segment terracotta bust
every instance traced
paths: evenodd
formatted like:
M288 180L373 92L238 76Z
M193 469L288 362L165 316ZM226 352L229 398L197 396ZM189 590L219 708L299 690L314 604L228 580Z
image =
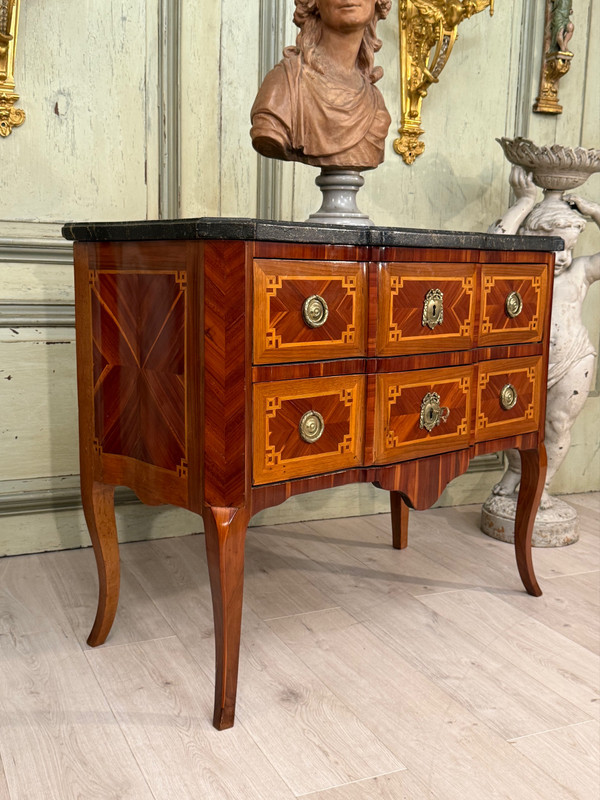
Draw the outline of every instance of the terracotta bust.
M295 47L285 48L283 59L267 75L259 91L251 112L253 147L266 157L303 162L314 166L349 168L359 170L373 169L383 161L385 140L391 121L380 92L373 84L382 77L383 69L374 66L374 55L382 46L376 35L376 23L388 15L392 0L296 0L294 22L300 29Z

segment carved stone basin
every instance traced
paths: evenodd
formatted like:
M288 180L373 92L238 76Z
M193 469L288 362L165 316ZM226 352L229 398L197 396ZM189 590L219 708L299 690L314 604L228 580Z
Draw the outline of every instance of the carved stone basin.
M510 162L521 167L531 173L534 183L542 189L550 191L568 191L580 186L594 173L600 172L600 149L588 149L581 147L572 148L559 145L537 147L531 140L520 137L509 139L504 137L497 140L502 147L506 157Z

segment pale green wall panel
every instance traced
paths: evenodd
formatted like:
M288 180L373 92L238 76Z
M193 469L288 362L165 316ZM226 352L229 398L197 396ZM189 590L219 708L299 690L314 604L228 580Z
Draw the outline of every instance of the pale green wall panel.
M64 497L56 487L67 481L73 499L78 468L74 333L71 322L58 328L59 321L73 319L73 293L70 255L60 241L60 223L70 219L155 218L162 207L184 216L216 215L255 216L258 208L258 184L265 163L250 147L249 113L264 65L259 50L261 9L277 60L283 47L294 43L293 0L278 0L282 17L277 31L271 31L273 0L108 0L66 0L42 15L33 3L22 3L16 78L27 122L0 143L5 190L0 197L0 554L78 546L89 542L80 511L73 508L45 513L13 514L44 503L39 481L48 481L47 496ZM509 167L494 137L528 134L538 142L600 146L600 52L590 32L600 26L600 8L595 0L574 0L573 65L561 82L559 96L566 111L559 117L532 114L531 107L538 90L543 28L543 1L498 0L493 19L486 11L463 23L450 62L422 105L425 152L410 168L392 151L400 110L397 7L377 30L384 43L377 60L386 70L380 85L392 117L384 165L368 175L359 202L378 224L482 231L507 208ZM388 496L370 486L355 486L299 497L257 516L252 524L386 511ZM597 453L600 447L600 388L599 380L573 430L573 447L552 486L557 493L600 488ZM318 170L297 163L278 166L277 207L280 218L303 220L320 205L320 194L314 184ZM123 539L186 533L201 529L200 520L187 512L130 505L119 510ZM443 494L440 503L481 502L500 475L497 461L454 480ZM600 286L594 286L583 309L594 342L600 341ZM590 224L581 238L578 253L600 251L600 232ZM580 193L598 200L600 175L584 185ZM174 183L180 198L166 204L164 194ZM166 29L179 17L179 32Z

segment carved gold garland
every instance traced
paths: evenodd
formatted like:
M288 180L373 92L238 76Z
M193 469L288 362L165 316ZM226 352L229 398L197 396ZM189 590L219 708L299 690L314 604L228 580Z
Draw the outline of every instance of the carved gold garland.
M425 150L425 145L419 138L425 132L421 127L421 104L431 84L436 83L448 60L457 37L460 22L489 7L492 16L494 8L494 0L399 0L400 69L401 77L401 120L398 132L400 136L394 142L394 150L410 165Z
M25 112L21 109L14 108L15 102L19 99L19 95L15 93L14 64L16 47L20 0L0 0L0 136L6 137L12 133L13 128L23 124L25 117Z

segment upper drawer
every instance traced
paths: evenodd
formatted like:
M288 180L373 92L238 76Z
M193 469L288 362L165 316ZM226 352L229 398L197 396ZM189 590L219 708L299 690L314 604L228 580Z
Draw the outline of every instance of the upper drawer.
M386 263L381 266L379 286L377 342L377 354L384 356L467 349L473 345L476 282L474 265L461 263L449 264L424 263L418 264Z
M366 309L367 287L366 264L354 262L314 262L254 259L254 332L253 359L255 364L280 363L311 360L335 359L366 355Z
M528 264L519 266L489 265L482 267L481 317L479 331L478 346L486 346L541 341L544 328L544 313L546 306L548 287L548 270L545 264Z

